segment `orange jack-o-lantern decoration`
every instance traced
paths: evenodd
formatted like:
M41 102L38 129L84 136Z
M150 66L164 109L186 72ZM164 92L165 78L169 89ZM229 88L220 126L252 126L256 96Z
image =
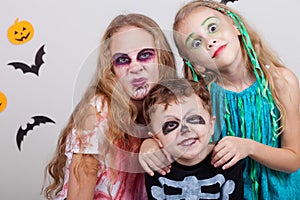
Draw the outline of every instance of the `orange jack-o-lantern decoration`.
M0 112L1 112L6 108L7 102L6 96L1 92L0 93Z
M31 40L34 34L34 29L31 23L27 21L24 20L19 22L17 18L12 26L9 27L7 34L8 38L11 43L19 45L19 44L23 44Z

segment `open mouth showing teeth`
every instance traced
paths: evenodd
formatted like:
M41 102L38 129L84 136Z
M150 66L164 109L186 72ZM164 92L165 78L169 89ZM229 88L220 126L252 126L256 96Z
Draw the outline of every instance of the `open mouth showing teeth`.
M180 142L178 145L185 146L190 146L194 144L195 142L196 144L197 138L188 138L190 139L186 139Z
M134 98L142 98L147 95L149 87L149 85L147 84L144 85L140 87L137 87L134 92L133 97Z

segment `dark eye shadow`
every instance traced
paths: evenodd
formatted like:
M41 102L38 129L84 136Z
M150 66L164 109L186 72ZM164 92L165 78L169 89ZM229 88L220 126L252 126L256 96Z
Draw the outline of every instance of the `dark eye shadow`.
M171 132L176 129L179 125L179 123L175 121L168 121L164 123L162 127L163 134L165 135Z
M200 115L193 115L191 116L190 116L186 119L187 123L194 124L204 124L206 123L202 116Z

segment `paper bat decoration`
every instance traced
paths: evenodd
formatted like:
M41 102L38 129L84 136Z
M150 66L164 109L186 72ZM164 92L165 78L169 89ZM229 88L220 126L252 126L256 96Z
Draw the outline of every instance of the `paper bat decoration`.
M17 71L17 69L21 69L24 74L27 73L32 73L38 76L39 74L39 70L43 63L44 63L43 58L44 53L45 55L44 46L46 45L44 45L40 47L35 56L35 63L30 66L24 63L20 62L13 62L6 64L13 66Z
M38 126L43 123L43 124L48 123L54 123L55 125L55 122L51 119L45 116L34 116L31 118L35 121L32 124L28 123L26 124L26 128L24 129L20 126L17 132L16 140L19 151L21 151L21 144L24 138L31 129L32 131L35 126Z
M239 1L237 0L221 0L221 3L226 5L229 1L230 2L234 3L235 1Z

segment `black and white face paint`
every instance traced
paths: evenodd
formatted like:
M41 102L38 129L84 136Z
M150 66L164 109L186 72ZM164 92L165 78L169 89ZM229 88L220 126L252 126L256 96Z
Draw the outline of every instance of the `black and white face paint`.
M180 128L180 132L183 133L187 131L189 131L189 125L192 124L201 124L205 125L205 121L201 115L197 114L193 114L191 115L185 116L183 120L182 121L178 120L172 120L164 122L162 126L162 131L164 135L166 135L176 130L178 129L176 128Z

